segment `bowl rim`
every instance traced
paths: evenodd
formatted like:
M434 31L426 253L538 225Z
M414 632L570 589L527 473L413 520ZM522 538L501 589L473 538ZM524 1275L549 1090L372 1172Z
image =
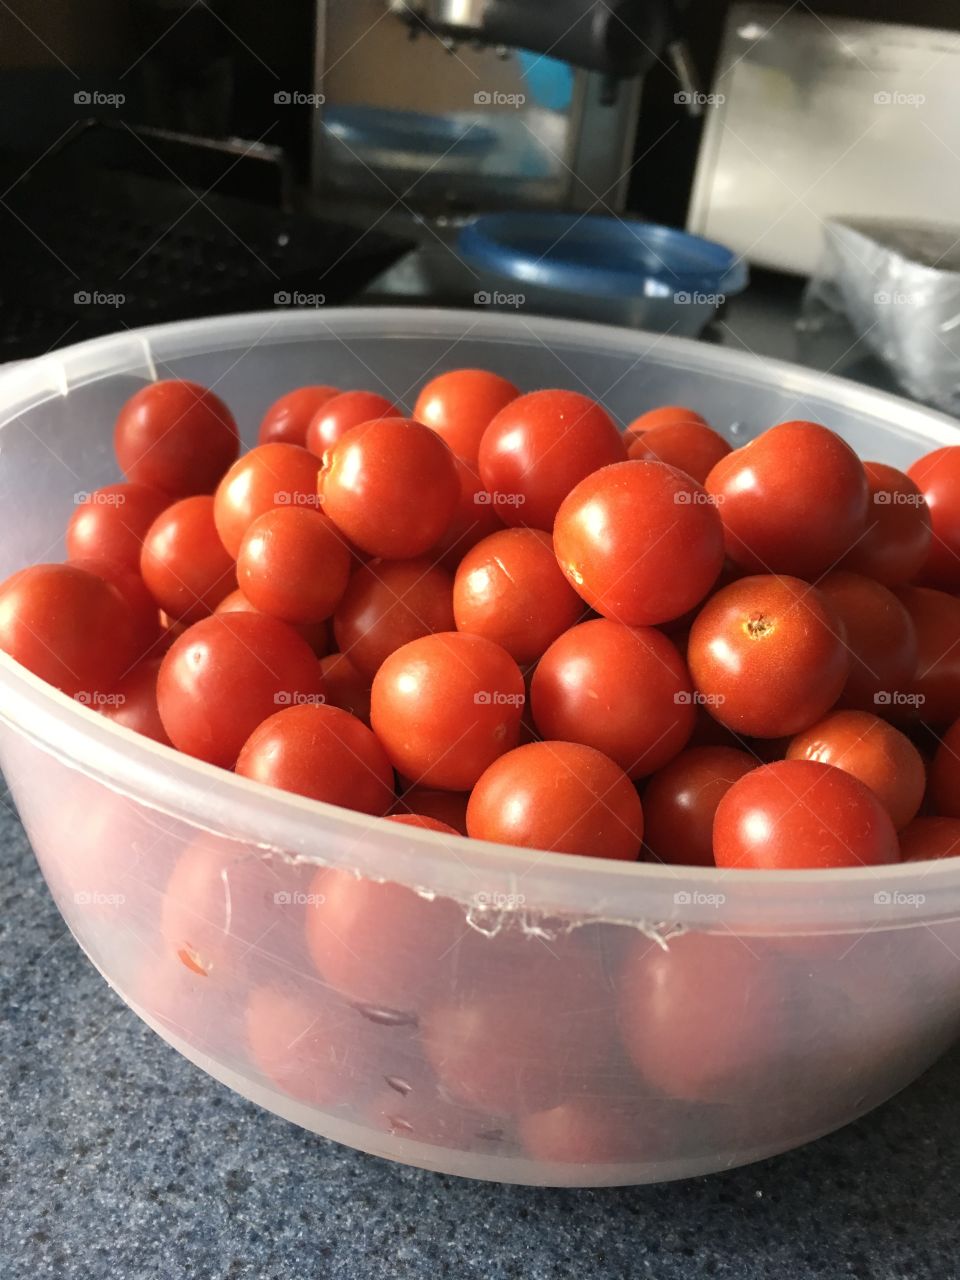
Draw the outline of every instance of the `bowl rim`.
M960 918L960 865L948 860L829 870L771 872L634 863L528 850L484 841L452 839L270 788L184 755L122 727L45 683L6 655L0 653L0 721L47 754L147 808L269 856L346 869L374 879L392 881L462 902L484 926L512 916L525 920L552 914L631 923L659 939L678 925L738 933L855 933ZM877 416L901 434L919 434L934 446L956 436L953 419L900 398L802 367L678 338L577 321L408 307L336 308L333 327L323 314L258 312L162 325L94 339L0 372L0 428L26 410L85 383L112 374L141 374L155 381L164 353L172 358L274 341L347 336L449 339L458 328L498 342L581 341L590 348L625 350L639 360L654 349L680 367L716 367L723 373L831 399ZM5 761L16 799L16 760L5 750Z

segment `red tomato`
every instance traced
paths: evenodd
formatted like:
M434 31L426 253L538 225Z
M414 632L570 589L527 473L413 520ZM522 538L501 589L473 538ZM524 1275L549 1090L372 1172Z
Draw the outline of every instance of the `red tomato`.
M930 511L917 484L904 473L883 463L865 462L864 469L867 477L871 502L864 534L843 558L841 567L872 578L888 586L898 586L912 581L920 571L926 559L932 539Z
M332 522L318 512L307 508L285 507L271 510L258 517L246 530L238 553L236 570L239 588L258 610L288 622L298 624L318 622L330 617L346 590L351 568L351 551Z
M644 843L654 860L668 864L713 866L713 822L718 804L733 783L756 767L756 760L746 752L725 746L691 748L683 751L650 779L643 793L645 828Z
M526 744L500 757L481 775L472 792L467 810L467 832L473 838L544 850L622 860L637 860L643 832L643 817L640 800L629 778L612 760L590 747L568 742L549 741Z
M666 949L638 935L629 953L619 982L621 1031L627 1052L646 1082L669 1097L708 1102L726 1102L742 1098L766 1079L782 1051L781 1043L786 1005L778 971L771 961L728 933L710 934L688 932L669 939Z
M112 721L163 744L172 745L160 719L157 698L157 682L161 659L155 658L140 663L131 669L118 683L110 700L99 708Z
M370 1083L366 1073L357 1070L358 1048L358 1014L334 1003L324 992L311 989L309 993L284 989L277 985L262 985L254 988L248 998L245 1016L247 1043L252 1063L273 1086L298 1101L314 1107L326 1107L350 1101Z
M882 696L907 688L916 668L917 656L917 637L914 625L906 609L889 589L865 576L844 571L834 571L818 581L817 588L840 620L843 637L851 657L850 673L842 695L844 706L873 711L884 704Z
M139 573L140 555L145 534L155 520L170 503L169 495L142 485L122 483L106 486L86 495L71 517L66 532L67 557L72 561L91 559L114 563Z
M290 444L264 444L251 450L236 462L224 477L215 494L214 519L223 544L233 557L237 557L243 536L250 524L266 511L283 506L305 507L320 510L320 502L317 491L319 461L306 450Z
M503 649L482 637L453 632L424 636L403 646L388 657L374 678L371 701L371 724L396 769L407 777L429 787L458 791L470 790L487 767L498 757L516 745L524 698L524 681L517 665Z
M688 656L693 682L714 717L739 734L768 738L794 735L817 721L833 706L847 682L851 658L843 641L840 622L832 608L817 590L795 578L765 575L745 578L722 589L703 606L691 629Z
M333 446L351 428L376 419L403 416L402 409L381 395L364 391L346 391L335 395L318 409L308 426L305 442L307 448L318 457L322 457L325 451Z
M935 726L947 726L960 716L960 600L946 593L926 588L904 587L896 593L913 620L917 635L918 653L916 673L905 698L900 700L893 698L882 710L898 719L918 719Z
M631 421L625 430L624 435L629 443L649 430L669 426L697 426L706 427L710 425L704 417L688 407L682 406L662 406L647 411Z
M321 669L327 704L342 709L368 724L370 717L370 680L359 672L348 657L339 652L333 652L321 660Z
M550 531L562 500L582 480L600 467L626 459L626 449L617 427L599 404L578 392L545 390L528 393L513 400L493 418L481 440L478 457L480 475L503 523L513 526L525 525Z
M388 1083L378 1094L364 1115L377 1131L418 1142L460 1151L502 1152L509 1140L502 1124L478 1111L450 1100L437 1085L431 1073L422 1068L412 1078L391 1076Z
M451 828L460 835L467 836L466 813L469 796L468 792L433 791L425 787L413 786L403 791L395 806L398 818L407 815L421 815L432 818Z
M707 595L723 568L723 534L720 518L704 491L683 473L660 462L630 461L595 472L576 486L558 510L553 541L560 567L585 601L603 615L631 626L660 624L679 617Z
M165 626L156 602L144 583L139 571L130 570L114 561L86 558L69 563L99 577L115 586L127 604L133 633L132 661L139 661L148 657L161 656L165 649Z
M337 387L322 385L312 385L298 388L283 395L269 407L261 423L258 435L258 444L282 443L305 447L308 427L322 406L339 394Z
M881 865L899 861L899 848L893 823L877 795L858 778L837 767L807 759L790 759L759 767L735 782L719 803L714 822L714 856L718 867L772 870L819 869L864 865Z
M304 704L285 707L259 724L242 747L235 768L236 773L267 785L361 812L377 815L385 814L395 800L392 768L374 734L360 720L337 708L324 705Z
M459 836L460 832L448 824L436 818L425 815L409 813L397 814L388 816L387 820L403 825L448 835Z
M212 616L189 627L173 644L162 661L158 683L158 701L162 723L175 747L187 754L231 769L242 747L255 728L280 707L318 698L323 692L320 665L306 642L286 624L264 615L235 613Z
M118 463L128 480L180 497L212 492L239 452L239 437L233 416L222 400L211 391L193 382L182 380L166 380L147 385L127 401L121 410L115 427L114 445Z
M191 623L210 615L223 599L237 588L234 561L220 540L214 521L214 498L208 494L181 499L170 506L154 521L146 535L141 555L140 567L143 580L159 607L173 619Z
M0 586L0 648L32 673L72 697L92 705L97 694L109 692L138 657L130 612L119 589L96 574L72 565L40 564L18 571Z
M933 535L926 560L921 570L920 579L925 585L951 592L960 592L960 446L947 446L935 450L916 461L908 470L908 476L917 484L924 496L931 518Z
M707 479L706 490L716 498L725 533L727 553L735 563L752 572L776 573L814 578L832 568L863 535L868 515L868 484L862 463L850 447L837 435L817 423L798 421L777 425L720 461Z
M659 460L689 475L700 485L704 484L709 473L718 462L731 452L731 445L709 426L693 421L679 421L646 429L632 441L628 451L628 458L638 460Z
M330 624L327 619L319 622L287 624L307 641L316 656L321 657L327 654L330 648ZM237 589L223 599L214 612L218 614L231 613L263 613L264 611L255 607L241 590Z
M657 1158L661 1150L649 1125L644 1125L636 1110L615 1099L586 1097L567 1101L556 1107L521 1117L519 1127L523 1144L530 1158L541 1162L577 1165L624 1163L630 1161L649 1161Z
M658 770L682 749L694 728L695 706L687 669L670 639L652 628L629 628L605 619L594 619L570 629L551 645L536 668L531 687L533 717L540 734L549 739L583 743L609 756L633 779Z
M857 778L871 789L881 801L899 831L916 816L922 802L926 783L924 763L918 751L906 736L876 716L860 711L839 711L832 713L792 740L786 752L787 760L811 760L837 767Z
M474 464L467 463L462 458L455 458L460 480L460 497L450 525L432 552L449 571L455 572L463 556L475 545L491 534L503 528L498 512L500 508L491 501L492 495L486 490Z
M920 861L960 856L960 820L948 817L922 817L914 819L900 834L901 857L905 861Z
M353 544L371 555L392 559L409 559L429 551L445 533L452 519L460 497L460 481L453 455L436 433L414 421L398 417L384 417L353 427L325 452L319 484L325 512Z
M453 597L453 580L449 574L426 558L410 560L374 560L354 573L334 616L334 628L338 646L357 670L370 681L388 656L403 645L424 635L454 630Z
M453 590L453 610L458 630L484 636L504 647L520 665L537 660L557 637L576 623L584 611L583 602L564 577L557 564L551 537L541 530L518 528L495 532L466 553L458 569Z
M930 774L930 786L932 800L938 814L960 819L960 720L957 720L943 736L933 761Z
M420 392L413 413L414 418L436 431L456 455L470 463L476 463L481 439L488 425L498 412L520 395L519 389L506 379L488 371L473 369L461 369L438 375L429 381Z

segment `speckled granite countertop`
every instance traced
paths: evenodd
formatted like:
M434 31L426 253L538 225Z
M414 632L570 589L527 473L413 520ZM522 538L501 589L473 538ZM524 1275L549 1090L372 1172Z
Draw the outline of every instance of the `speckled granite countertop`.
M48 894L6 792L0 789L0 1078L5 1104L0 1112L0 1275L6 1280L148 1280L339 1280L404 1280L408 1277L546 1280L553 1277L773 1280L855 1277L859 1280L949 1280L960 1273L956 1257L960 1177L960 1052L955 1051L922 1080L872 1116L804 1150L730 1174L654 1187L582 1192L521 1188L469 1182L391 1165L312 1136L246 1102L187 1063L140 1022L108 988L74 944Z

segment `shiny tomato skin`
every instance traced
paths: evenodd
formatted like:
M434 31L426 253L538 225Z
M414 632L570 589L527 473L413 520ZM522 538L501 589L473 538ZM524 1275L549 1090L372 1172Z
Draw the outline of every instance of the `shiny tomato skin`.
M960 819L949 817L916 817L900 834L901 855L904 861L921 861L951 857L960 857Z
M409 813L388 815L387 820L420 830L426 830L447 835L460 836L460 832L450 825L434 817L427 815Z
M551 536L538 529L514 528L494 533L467 552L458 568L453 590L453 610L458 630L482 635L504 647L521 666L536 661L556 638L576 623L584 612L584 604L558 567Z
M514 384L494 373L477 369L459 369L436 376L423 387L414 406L413 417L430 427L442 437L456 456L476 465L481 440L486 428L498 412L521 394Z
M327 654L330 648L330 624L328 619L320 622L306 623L288 623L288 625L306 640L317 657L322 657ZM215 610L215 614L234 613L246 613L263 614L264 610L256 608L239 588L223 599Z
M388 657L374 679L371 698L371 724L397 771L418 784L451 791L469 791L492 761L516 745L524 700L524 682L518 666L503 649L482 637L451 632L424 636L403 646Z
M355 571L334 615L334 630L339 649L369 682L389 655L405 644L426 635L454 630L453 580L450 574L426 556L410 560L373 560Z
M493 762L474 786L467 809L467 832L472 838L564 853L632 861L638 857L643 831L643 810L633 784L612 760L591 748L576 743L543 741L520 746Z
M92 705L96 694L108 693L139 656L128 604L117 587L96 574L75 565L38 564L19 571L0 584L0 649L41 679L74 698Z
M120 467L129 481L161 490L175 498L212 492L239 453L239 437L234 417L223 401L211 391L194 382L172 379L151 384L138 392L125 403L118 417L114 434L114 447Z
M282 443L305 447L308 427L320 408L339 393L337 388L325 385L309 385L297 388L283 395L270 406L262 419L258 434L258 444Z
M105 486L86 495L71 517L66 530L66 555L72 561L90 559L111 562L138 573L141 550L144 538L152 523L170 503L170 497L159 490L137 484L121 483Z
M114 690L114 698L100 708L105 716L114 722L165 745L172 745L160 719L157 698L157 682L161 658L153 658L137 664L118 682Z
M460 493L457 505L448 528L431 553L450 573L455 573L461 560L471 548L488 536L504 527L498 513L499 509L491 500L492 496L485 488L474 463L468 463L458 456L455 460L460 482Z
M870 495L870 505L864 534L843 558L838 567L862 574L890 587L903 585L914 580L926 561L932 539L930 511L918 485L905 473L884 463L864 462Z
M724 528L728 557L751 573L775 573L812 579L832 568L857 542L866 527L869 502L868 485L863 466L856 454L839 436L818 424L799 420L776 425L720 461L707 478L706 489L716 500Z
M158 701L161 719L173 744L184 753L231 769L244 743L257 726L281 707L320 697L323 692L320 664L304 639L286 624L262 614L235 613L212 616L190 626L175 640L163 659L158 680Z
M395 806L395 817L421 815L440 822L463 836L467 836L466 814L470 793L434 790L420 786L413 786L402 790Z
M654 408L645 412L632 420L625 429L624 434L628 444L649 430L667 426L686 425L709 427L710 425L704 417L695 411L685 406L666 405Z
M871 789L883 803L898 831L906 826L919 812L926 785L926 772L921 754L905 735L888 723L869 713L855 710L842 710L833 712L792 740L786 752L787 760L812 760L837 767L857 778Z
M303 507L315 510L321 509L317 489L320 464L315 456L299 446L282 443L268 443L253 448L237 461L223 478L215 493L214 516L218 532L225 548L236 559L243 536L250 524L266 511L283 506Z
M714 821L714 854L717 867L769 870L826 869L851 866L879 866L899 861L899 846L892 820L878 797L859 779L837 767L807 759L790 759L759 767L738 780L721 799Z
M719 802L736 780L756 767L757 760L745 751L726 746L704 746L685 749L650 778L642 794L645 826L644 845L654 861L679 865L713 866L713 821Z
M629 628L608 619L593 619L568 630L551 645L537 666L531 683L531 702L534 721L540 734L549 739L582 743L610 757L632 778L640 778L659 769L683 749L693 730L696 709L687 668L672 642L655 628Z
M321 659L321 669L327 703L348 712L369 725L370 716L370 680L359 672L347 656L339 652L334 652Z
M896 594L910 615L916 629L918 654L916 672L908 688L909 701L896 705L892 702L881 710L895 720L914 721L918 720L936 727L945 727L960 717L960 601L956 596L930 588L909 586L898 589Z
M930 793L937 815L960 818L960 718L943 735L930 769Z
M524 525L550 531L563 498L583 479L601 467L626 459L626 447L613 421L597 402L577 392L545 390L524 394L508 404L492 419L480 442L478 461L480 475L497 508L500 519L509 526Z
M237 588L234 560L221 543L214 520L214 498L209 495L197 495L174 502L151 525L145 537L140 560L140 570L143 580L160 608L175 620L192 623L210 615L225 597Z
M236 567L238 587L258 610L293 624L320 623L332 615L347 588L352 562L351 551L334 525L323 515L309 508L281 507L263 513L246 530L238 554Z
M595 471L568 494L557 513L553 542L561 569L588 605L606 617L631 626L654 625L676 619L701 601L711 589L724 566L723 529L717 511L703 490L685 474L658 461L628 461Z
M851 658L844 643L840 622L826 600L813 588L798 579L770 574L744 578L722 589L704 605L691 628L688 660L693 681L713 717L737 733L760 738L774 738L799 733L821 718L835 704L847 681Z
M355 717L336 707L308 703L284 707L259 724L241 748L235 768L237 774L271 786L349 809L378 816L385 814L395 800L393 771L382 748L370 729Z
M445 533L452 520L461 496L460 479L453 454L435 432L415 421L399 417L381 417L353 427L325 452L319 483L324 512L351 542L369 555L398 560L414 558L431 550Z
M890 589L871 579L848 571L836 570L818 580L817 589L833 609L841 624L843 637L851 658L851 668L841 699L843 706L874 712L884 705L891 692L906 688L914 673L917 661L917 633L910 615Z
M165 627L160 610L138 571L126 568L117 562L97 559L84 558L67 562L91 573L114 585L128 606L133 638L132 662L160 655L165 651Z
M918 581L927 586L954 593L960 591L960 446L952 445L937 449L914 462L907 473L923 493L931 518L933 535L927 557L920 571Z
M403 416L403 410L380 394L364 391L346 391L339 393L325 402L314 415L308 426L304 443L309 450L319 458L352 428L372 420L386 417Z
M694 422L677 422L651 427L643 431L629 446L628 455L631 460L658 460L684 472L702 486L714 466L731 452L731 446L722 436L707 425Z

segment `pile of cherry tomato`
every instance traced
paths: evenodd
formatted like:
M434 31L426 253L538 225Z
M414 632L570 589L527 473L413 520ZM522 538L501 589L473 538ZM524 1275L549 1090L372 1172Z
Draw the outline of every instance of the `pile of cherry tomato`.
M88 494L67 523L67 562L26 567L0 586L0 647L40 677L124 726L259 782L366 813L457 835L564 853L731 868L828 868L960 855L960 445L938 448L904 471L860 459L836 433L811 421L782 422L736 449L691 408L655 407L621 430L601 405L575 390L524 393L495 373L463 369L436 376L420 393L412 418L380 395L313 385L292 390L266 412L257 446L241 456L236 420L219 396L189 381L158 381L131 397L115 425L115 452L124 480Z

